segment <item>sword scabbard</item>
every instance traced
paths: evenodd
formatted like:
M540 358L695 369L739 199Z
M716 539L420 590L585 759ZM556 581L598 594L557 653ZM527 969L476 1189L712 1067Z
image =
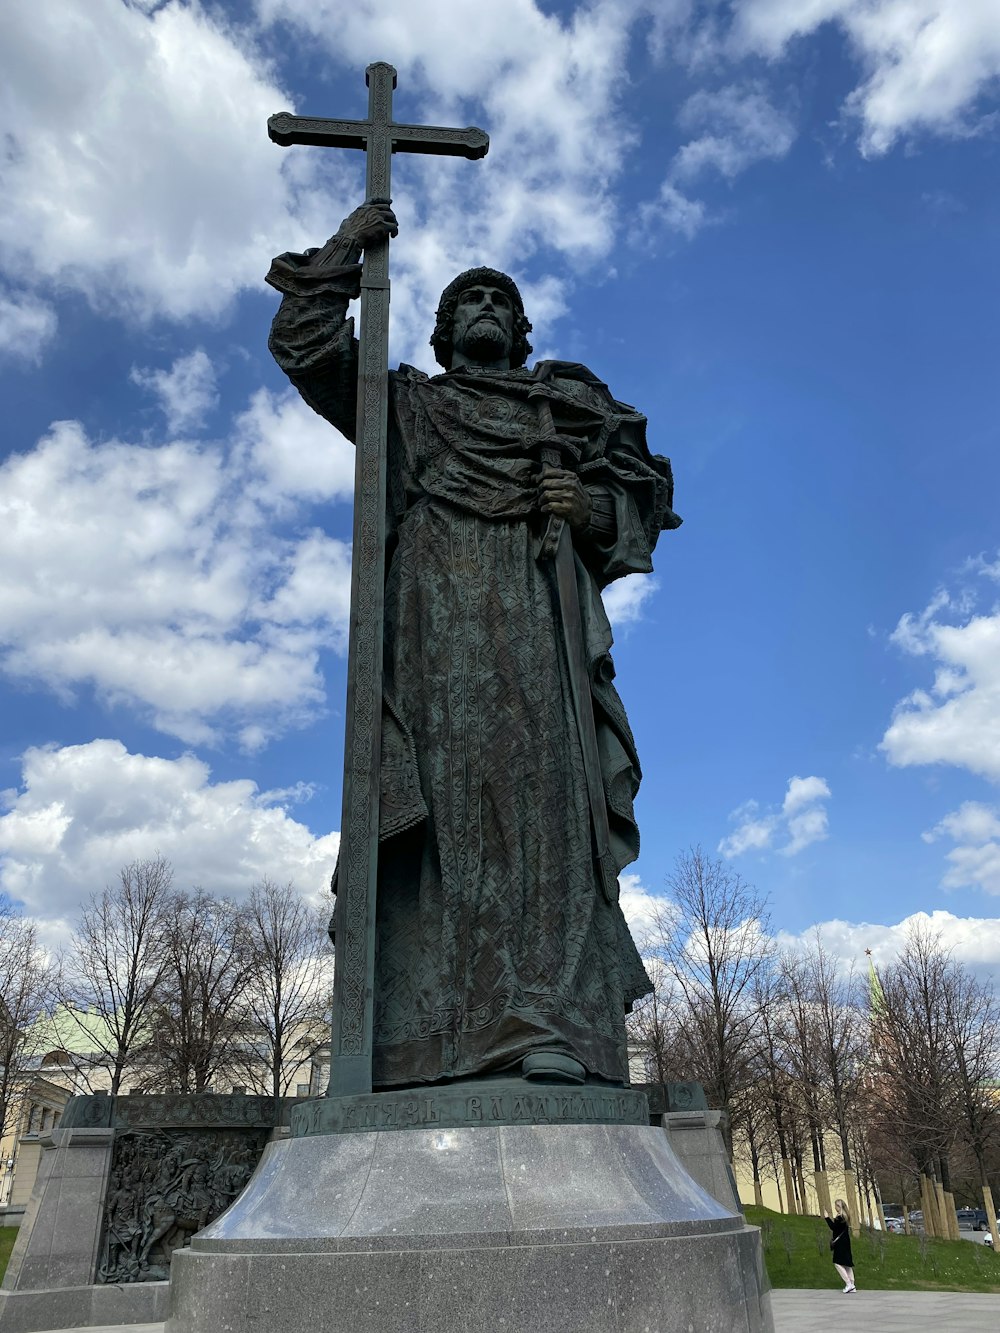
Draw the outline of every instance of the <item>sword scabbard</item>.
M612 903L618 900L617 870L610 849L610 831L600 763L586 650L584 641L572 538L565 520L551 514L539 549L539 559L551 559L554 564L561 620L573 706L582 756L590 811L595 875L605 899ZM539 395L540 455L543 463L559 466L562 462L549 401Z

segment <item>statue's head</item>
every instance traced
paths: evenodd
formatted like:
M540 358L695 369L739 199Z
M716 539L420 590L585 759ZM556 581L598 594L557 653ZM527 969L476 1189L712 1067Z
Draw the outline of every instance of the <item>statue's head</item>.
M435 327L430 342L438 362L446 369L451 369L456 313L462 293L473 288L493 288L505 293L511 302L512 312L509 358L511 368L522 367L533 349L526 338L532 327L525 315L522 299L514 281L507 275L487 267L480 267L462 272L445 288L438 305Z

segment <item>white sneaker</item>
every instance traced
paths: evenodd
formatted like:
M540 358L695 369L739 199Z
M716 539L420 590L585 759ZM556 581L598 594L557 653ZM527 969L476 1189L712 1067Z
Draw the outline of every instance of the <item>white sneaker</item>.
M845 1288L845 1294L855 1293L857 1289L855 1285L851 1284Z

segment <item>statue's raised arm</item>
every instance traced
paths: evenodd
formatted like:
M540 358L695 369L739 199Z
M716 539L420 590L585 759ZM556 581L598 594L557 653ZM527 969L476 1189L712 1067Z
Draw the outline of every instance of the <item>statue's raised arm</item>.
M356 416L357 350L352 319L347 316L348 303L359 295L362 257L366 246L398 234L398 224L389 205L364 203L353 211L324 245L301 253L287 252L274 259L265 280L284 296L273 323L268 345L275 359L309 405L349 438L354 439Z

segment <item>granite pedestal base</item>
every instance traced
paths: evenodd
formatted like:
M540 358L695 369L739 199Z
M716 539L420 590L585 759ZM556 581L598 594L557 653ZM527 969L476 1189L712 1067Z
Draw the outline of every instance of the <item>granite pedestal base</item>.
M191 1154L207 1168L204 1180L213 1185L218 1168L227 1192L213 1196L212 1212L220 1199L232 1198L234 1176L224 1176L233 1147L256 1155L274 1125L275 1105L272 1098L232 1095L195 1094L154 1096L87 1096L70 1098L59 1128L40 1138L41 1154L33 1190L0 1289L0 1333L35 1333L39 1330L150 1322L166 1318L168 1285L165 1278L170 1246L180 1238L175 1230L160 1233L165 1249L151 1243L145 1250L146 1267L140 1264L123 1276L110 1261L116 1253L138 1254L156 1225L155 1205L179 1200L183 1173L174 1173L165 1192L157 1194L156 1176L140 1175L134 1167L116 1166L116 1155L124 1143L143 1152L145 1163L175 1147L185 1167L191 1167ZM126 1214L125 1240L111 1246L107 1199L125 1183L133 1204ZM279 1109L287 1118L293 1106L288 1100ZM129 1223L138 1234L129 1245Z
M710 1195L732 1213L742 1212L737 1183L726 1150L721 1127L724 1112L706 1109L663 1114L662 1123L673 1150L690 1176Z
M85 1285L15 1292L0 1291L0 1311L3 1333L31 1333L52 1328L71 1329L121 1325L149 1324L165 1319L168 1311L168 1282L162 1281L126 1286Z
M269 1146L254 1178L232 1207L172 1257L168 1333L304 1333L321 1327L325 1333L627 1333L774 1333L758 1231L705 1193L683 1170L662 1129L650 1126L541 1124L352 1133L295 1138Z

